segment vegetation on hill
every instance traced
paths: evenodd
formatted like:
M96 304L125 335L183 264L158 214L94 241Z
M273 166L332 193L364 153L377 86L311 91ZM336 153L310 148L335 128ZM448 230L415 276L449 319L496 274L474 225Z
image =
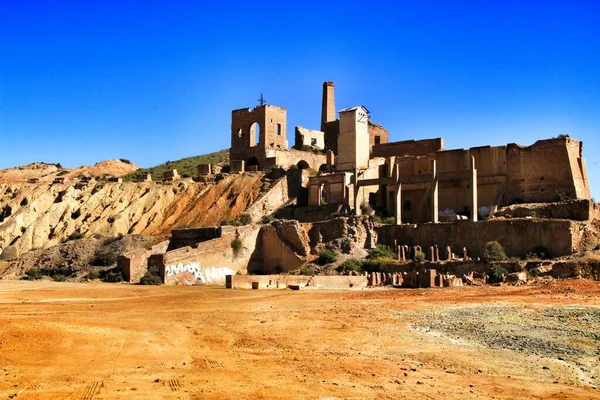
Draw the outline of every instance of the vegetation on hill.
M219 151L199 156L189 157L174 161L167 161L163 164L148 168L142 168L130 174L123 176L123 180L133 180L135 176L144 175L148 173L152 174L153 180L162 179L163 173L175 169L176 169L181 177L191 177L197 175L197 168L198 164L214 164L227 161L229 160L229 149Z

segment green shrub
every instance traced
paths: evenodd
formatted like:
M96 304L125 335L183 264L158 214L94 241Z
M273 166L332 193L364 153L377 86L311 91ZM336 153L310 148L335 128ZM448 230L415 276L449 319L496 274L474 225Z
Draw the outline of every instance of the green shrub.
M381 223L390 225L395 223L395 218L393 217L387 217L382 219Z
M271 214L268 215L263 215L265 216L261 217L261 223L264 224L269 224L277 219Z
M106 273L105 273L102 279L104 282L113 283L117 283L122 281L123 279L121 271L111 271Z
M42 278L42 274L38 269L34 267L25 272L26 276L25 279L30 280L38 280Z
M234 238L231 243L231 249L232 247L234 257L236 257L236 258L240 255L243 250L243 244L242 240L238 237Z
M483 259L491 261L495 261L506 260L507 257L503 248L498 241L491 241L486 243L485 248L483 254Z
M313 270L310 265L309 263L308 265L304 266L300 269L300 275L309 276L310 276L314 275Z
M84 236L83 234L78 231L75 231L68 236L66 241L78 240L83 238Z
M130 160L121 158L120 161L127 164L132 164Z
M316 259L316 263L321 266L332 263L336 261L336 256L334 252L330 250L326 249L327 250L322 250L319 254L318 258Z
M95 280L100 278L100 271L96 270L97 269L93 269L87 273L85 277L85 279L90 280Z
M239 215L239 220L242 226L243 225L247 225L252 223L252 218L250 214L247 213L243 213Z
M537 277L543 274L540 268L539 267L535 267L528 270L528 274L532 277Z
M414 261L418 262L422 262L425 261L425 253L421 251L416 251L414 257Z
M360 209L363 215L369 215L373 214L373 209L369 203L363 203L360 205Z
M348 259L340 264L336 269L338 272L342 273L346 273L353 272L360 273L361 271L361 263L359 260L355 259Z
M139 284L142 285L159 285L163 284L163 282L162 278L159 274L159 270L158 267L154 266L150 266L144 275L140 280Z
M386 258L396 259L397 257L397 253L390 247L382 244L378 244L375 248L369 250L369 254L368 257L369 259Z
M110 266L116 263L117 261L117 255L115 252L111 251L109 252L105 252L99 253L97 254L92 262L92 265L97 266Z
M62 282L66 281L66 277L64 275L60 274L56 273L58 274L54 274L50 277L55 281L60 282Z
M162 285L163 283L162 279L159 276L152 274L148 270L140 280L140 285Z
M504 276L508 273L506 269L502 267L498 266L493 266L490 270L489 278L489 282L492 283L496 283L503 282L504 278Z
M361 266L361 270L369 273L376 272L380 272L383 259L369 259L363 261Z

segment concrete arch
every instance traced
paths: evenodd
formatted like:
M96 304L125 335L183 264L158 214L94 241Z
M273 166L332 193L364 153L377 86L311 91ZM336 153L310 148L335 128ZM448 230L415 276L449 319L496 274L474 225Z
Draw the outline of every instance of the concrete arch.
M259 167L259 162L257 157L253 156L254 157L250 157L247 161L246 159L245 167L247 168L253 166L257 166L258 169Z

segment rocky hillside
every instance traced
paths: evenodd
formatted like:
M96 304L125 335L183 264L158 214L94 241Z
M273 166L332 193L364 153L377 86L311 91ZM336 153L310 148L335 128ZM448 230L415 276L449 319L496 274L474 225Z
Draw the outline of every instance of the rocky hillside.
M98 163L93 166L84 165L75 169L63 168L60 164L38 163L34 163L23 166L8 169L0 170L0 184L9 184L26 182L31 179L35 179L42 183L51 183L56 177L63 177L70 179L83 176L94 177L120 177L134 172L141 167L127 160L107 160Z
M235 218L260 196L262 173L248 173L241 175L226 175L217 183L196 183L183 180L167 185L152 182L130 183L92 182L86 185L58 184L0 183L0 259L13 259L31 250L48 248L63 242L69 237L102 235L108 237L126 234L163 235L175 227L217 225L223 220ZM41 169L46 173L53 170L49 167Z

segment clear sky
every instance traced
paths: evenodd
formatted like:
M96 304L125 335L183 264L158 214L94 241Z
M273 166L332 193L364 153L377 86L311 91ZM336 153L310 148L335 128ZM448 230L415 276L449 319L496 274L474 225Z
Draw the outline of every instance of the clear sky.
M447 149L515 142L528 145L539 139L568 134L583 141L593 195L600 198L600 1L569 0L385 1L254 1L0 0L0 169L36 161L59 162L70 168L111 158L127 158L145 167L171 160L229 148L231 109L255 106L262 91L268 103L288 108L288 139L292 145L294 125L319 129L322 81L335 80L337 109L364 104L371 112L372 119L390 129L390 141L444 136Z

